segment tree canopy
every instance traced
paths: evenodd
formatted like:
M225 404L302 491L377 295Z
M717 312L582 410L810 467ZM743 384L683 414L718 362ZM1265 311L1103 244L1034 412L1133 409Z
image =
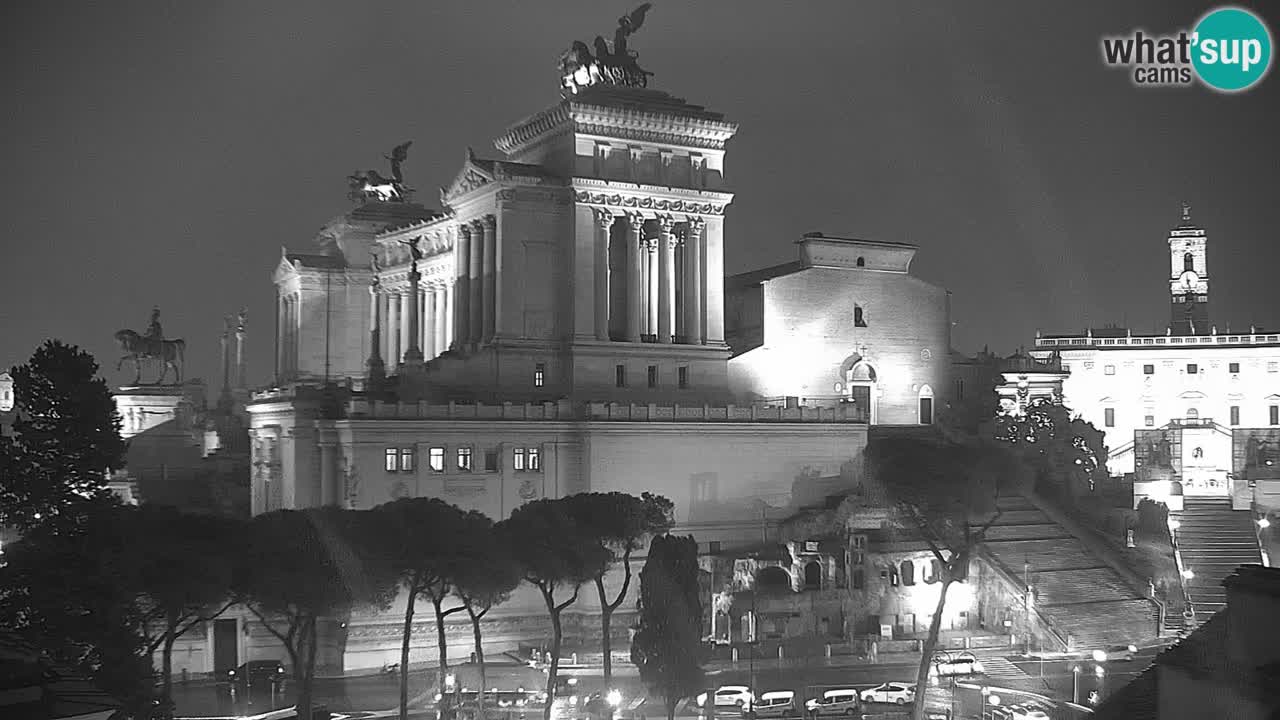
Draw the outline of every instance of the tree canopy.
M0 437L0 521L24 530L44 521L56 521L58 517L84 501L108 494L106 472L123 467L126 445L120 435L121 423L113 398L104 380L97 376L99 367L92 355L77 348L52 339L40 346L26 363L12 369L17 416L11 437Z
M1100 474L1105 474L1108 451L1104 443L1104 434L1091 424L1074 415L1070 409L1060 402L1040 399L1031 402L1023 415L1002 415L995 421L994 438L1011 448L1035 475L1038 488L1075 496L1080 490L1092 490Z
M653 538L645 565L640 574L639 626L632 644L632 660L639 670L642 681L654 692L664 698L669 720L674 717L675 708L680 699L691 696L704 686L705 677L701 664L701 640L702 612L697 545L692 537L664 536Z

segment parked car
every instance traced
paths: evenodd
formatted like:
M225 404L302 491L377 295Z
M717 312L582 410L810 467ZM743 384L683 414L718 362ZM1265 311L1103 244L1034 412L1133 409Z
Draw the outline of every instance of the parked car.
M1050 715L1041 708L1025 704L1008 707L1010 714L1010 720L1050 720Z
M984 674L985 670L980 661L970 653L962 653L957 656L943 656L935 661L929 672L930 677L948 677L977 675Z
M914 683L888 682L861 692L861 698L862 702L892 703L902 705L915 701L916 687Z
M754 701L754 695L749 687L733 685L735 686L723 686L715 690L713 703L714 707L739 707L750 706ZM707 700L707 693L700 693L695 700L698 707L705 707Z
M807 700L805 707L806 711L811 717L816 718L825 715L852 715L857 713L860 703L858 690L854 689L835 689L825 691L821 698Z
M279 683L285 679L285 670L282 663L277 660L252 660L241 665L237 668L225 671L225 681L235 684Z
M750 718L777 718L790 717L798 714L795 702L795 693L791 691L773 691L763 693L755 702L743 707L742 712L743 717Z
M1103 649L1097 649L1092 652L1092 657L1095 662L1122 661L1132 661L1136 658L1137 648L1133 645L1113 645Z

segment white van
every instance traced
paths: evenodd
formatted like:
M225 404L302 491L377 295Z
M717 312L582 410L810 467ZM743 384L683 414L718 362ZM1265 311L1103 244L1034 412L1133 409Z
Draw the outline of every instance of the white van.
M855 689L835 689L825 691L821 698L807 700L806 705L806 712L810 717L815 718L822 716L843 715L854 715L859 709L859 692Z

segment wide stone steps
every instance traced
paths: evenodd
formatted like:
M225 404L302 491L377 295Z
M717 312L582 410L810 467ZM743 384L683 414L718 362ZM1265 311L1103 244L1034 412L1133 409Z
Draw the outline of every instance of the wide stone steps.
M1197 621L1202 623L1226 605L1226 592L1221 582L1241 565L1262 563L1252 512L1232 510L1230 499L1210 499L1186 498L1183 512L1173 515L1178 522L1177 540L1184 568L1189 569L1194 576L1184 583L1195 611Z
M1035 589L1037 605L1041 607L1052 605L1118 600L1142 599L1109 567L1104 566L1091 569L1056 571L1052 572L1034 573L1031 577L1032 584Z
M1029 539L1045 539L1070 537L1069 533L1055 523L1042 523L1040 524L1020 524L1010 525L998 524L988 529L986 535L987 541Z
M1085 569L1099 566L1097 559L1091 556L1082 544L1073 537L1047 539L987 541L987 549L1013 571L1020 573L1024 567L1033 568L1038 572L1053 570Z
M1147 600L1135 599L1120 601L1105 601L1094 603L1081 603L1038 607L1041 615L1047 617L1059 630L1070 637L1075 648L1093 648L1116 644L1139 643L1155 636L1155 623L1151 615L1151 605Z

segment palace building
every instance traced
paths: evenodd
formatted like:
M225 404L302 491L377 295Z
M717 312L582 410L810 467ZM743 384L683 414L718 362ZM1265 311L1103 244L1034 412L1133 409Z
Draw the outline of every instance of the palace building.
M1040 384L1058 377L1064 402L1105 433L1109 452L1108 466L1112 475L1134 474L1136 501L1147 496L1164 499L1176 482L1175 495L1230 498L1238 510L1255 505L1280 510L1280 477L1269 470L1280 457L1280 334L1252 327L1243 332L1209 321L1208 233L1190 221L1190 208L1185 206L1181 223L1168 233L1171 320L1165 334L1140 334L1124 328L1109 327L1071 334L1038 334L1031 354L1040 360L1060 362L1060 375L1039 373Z
M865 446L869 424L930 424L948 386L950 325L947 293L908 274L914 246L812 235L801 237L799 262L725 279L725 249L745 239L728 236L724 219L733 199L726 173L726 146L738 127L719 113L647 87L633 55L596 58L566 53L563 99L508 128L494 143L501 157L489 160L468 149L437 210L415 203L400 174L408 145L396 149L390 180L374 173L351 178L355 207L328 222L309 246L283 250L273 276L278 298L276 383L249 402L253 513L335 504L364 510L400 497L432 496L501 519L525 501L591 491L656 492L675 501L678 532L694 534L705 553L750 552L806 497L840 490ZM398 659L403 606L330 627L319 663L331 667L374 667ZM272 639L243 618L228 618L207 633L213 651L192 654L194 671L280 654ZM509 648L547 633L540 600L518 596L495 612L485 641ZM594 609L584 595L566 616L567 633L590 634ZM413 658L434 657L434 636L425 628L414 637ZM472 640L462 627L448 642L464 654ZM785 359L804 349L803 374Z

